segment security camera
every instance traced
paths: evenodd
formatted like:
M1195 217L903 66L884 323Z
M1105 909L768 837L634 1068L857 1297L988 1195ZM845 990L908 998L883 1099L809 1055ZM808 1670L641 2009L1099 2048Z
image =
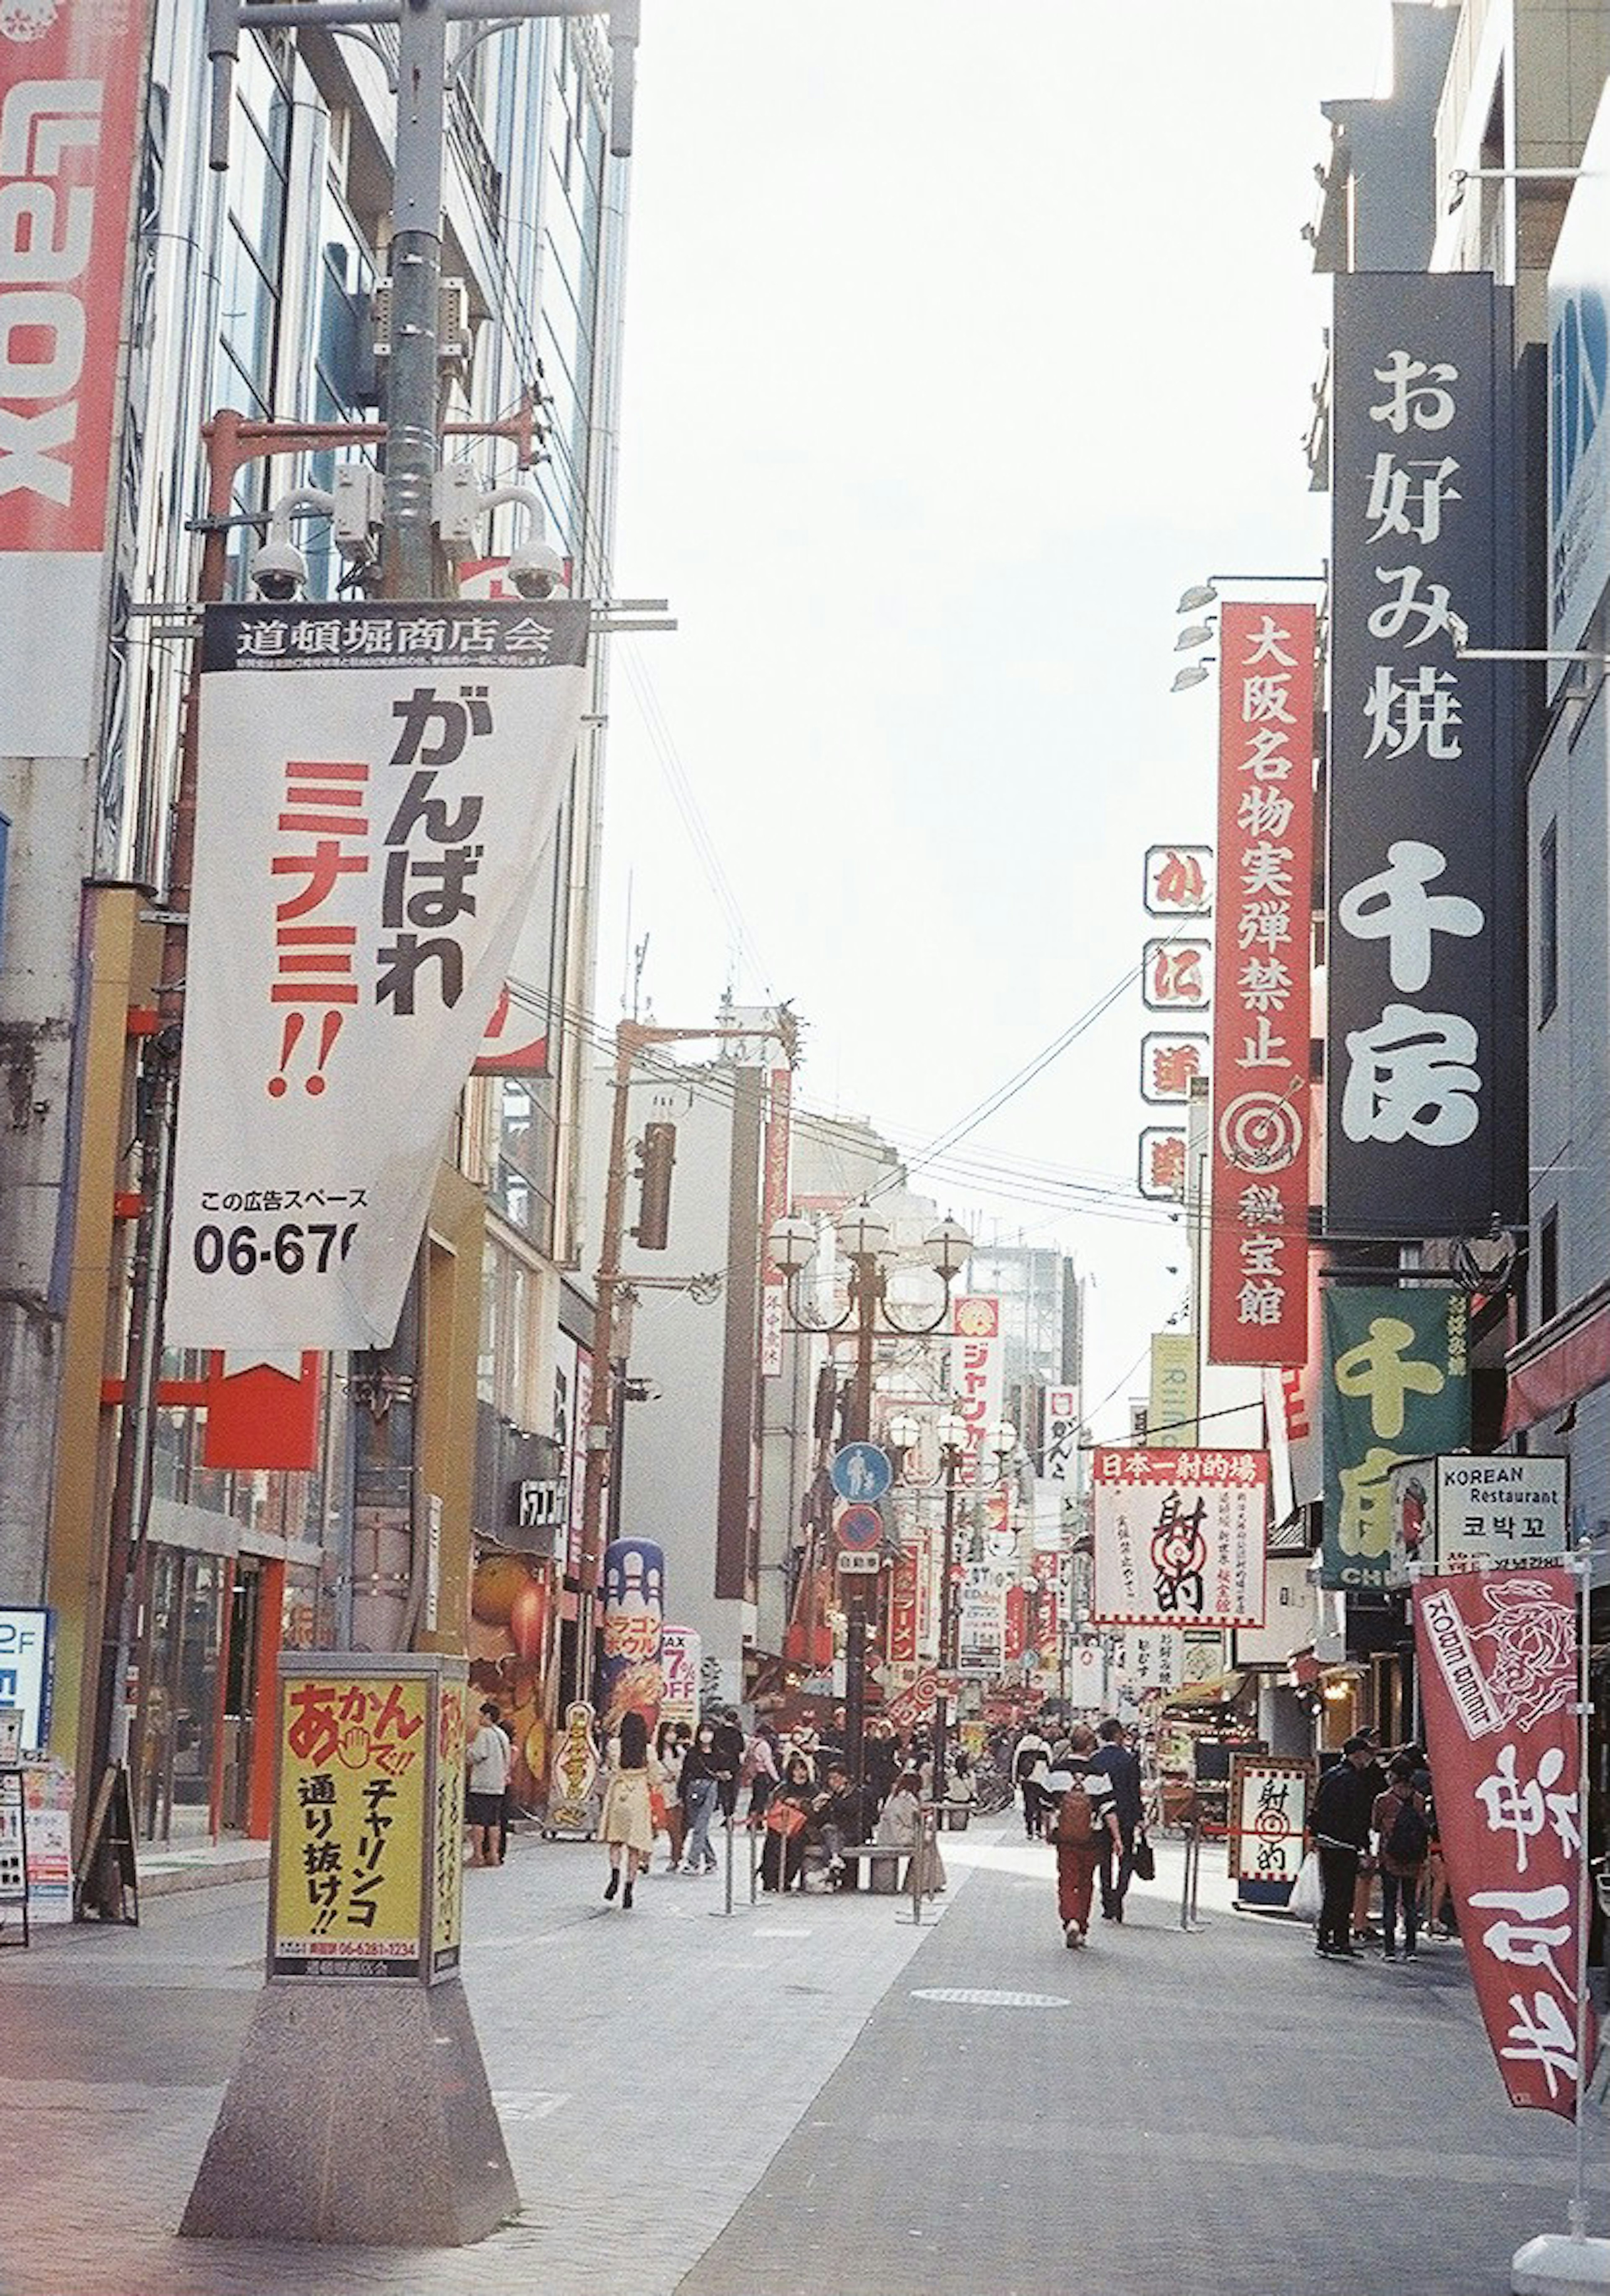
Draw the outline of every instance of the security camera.
M564 587L565 575L564 562L561 554L544 539L537 538L522 545L509 558L505 578L521 597L534 601L546 599Z
M251 578L254 587L264 600L282 603L296 599L305 588L308 576L308 562L300 550L289 541L270 539L256 554L251 568Z

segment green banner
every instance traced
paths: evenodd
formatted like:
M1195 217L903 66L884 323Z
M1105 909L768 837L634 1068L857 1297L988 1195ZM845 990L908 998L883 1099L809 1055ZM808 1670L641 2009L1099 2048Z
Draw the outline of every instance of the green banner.
M1392 1560L1391 1471L1403 1462L1468 1447L1469 1440L1468 1302L1464 1292L1453 1286L1354 1287L1332 1282L1323 1286L1325 1494L1321 1586L1329 1588L1372 1588L1384 1585Z

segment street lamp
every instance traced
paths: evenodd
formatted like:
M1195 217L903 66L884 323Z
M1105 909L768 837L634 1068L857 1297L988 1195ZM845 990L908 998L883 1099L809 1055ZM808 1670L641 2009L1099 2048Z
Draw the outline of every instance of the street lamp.
M941 1279L941 1295L935 1309L923 1316L899 1313L890 1295L890 1283L899 1262L889 1220L866 1198L841 1213L834 1224L837 1244L849 1262L848 1298L842 1313L825 1316L798 1296L798 1280L817 1258L821 1235L815 1223L795 1213L775 1222L767 1239L770 1260L784 1275L788 1307L794 1330L829 1334L854 1327L857 1357L843 1432L850 1441L871 1440L875 1341L879 1337L917 1338L938 1331L949 1316L951 1288L972 1252L972 1240L958 1222L947 1217L928 1232L918 1248L918 1259ZM852 1785L858 1798L864 1780L867 1594L865 1578L858 1574L848 1586L846 1656L846 1731Z

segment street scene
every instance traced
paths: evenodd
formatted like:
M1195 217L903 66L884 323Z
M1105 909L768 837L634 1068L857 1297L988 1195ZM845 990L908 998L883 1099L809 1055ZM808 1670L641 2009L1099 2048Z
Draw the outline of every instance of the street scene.
M1610 0L0 0L0 2296L316 2296L530 2285L568 2296L1352 2296L1610 2292Z

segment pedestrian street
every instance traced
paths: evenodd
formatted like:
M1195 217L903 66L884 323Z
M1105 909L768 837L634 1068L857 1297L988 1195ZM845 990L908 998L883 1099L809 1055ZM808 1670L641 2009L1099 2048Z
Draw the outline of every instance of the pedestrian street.
M1493 2069L1457 1945L1435 1941L1415 1967L1320 1962L1304 1929L1230 1911L1220 1850L1204 1851L1197 1931L1180 1930L1181 1850L1161 1841L1156 1882L1134 1886L1121 1929L1098 1923L1087 1950L1067 1953L1056 1922L1051 1855L1007 1816L945 1840L949 1890L919 1928L891 1898L788 1896L722 1913L723 1882L655 1874L629 1914L604 1906L598 1847L516 1838L507 1866L466 1877L466 1986L522 2201L518 2218L474 2248L421 2252L179 2241L176 2227L259 1980L265 1892L251 1882L152 1899L137 1931L52 1931L0 1961L0 2289L5 2296L292 2296L407 2290L409 2296L481 2296L491 2287L583 2296L1055 2296L1082 2287L1109 2296L1337 2296L1382 2286L1428 2296L1501 2296L1513 2249L1532 2232L1563 2226L1571 2176L1571 2132L1552 2117L1511 2112ZM354 2112L406 2113L407 2098L376 2095L353 2066ZM1605 2177L1595 2176L1595 2229L1610 2221ZM1602 2162L1606 2136L1598 2110L1589 2140Z

